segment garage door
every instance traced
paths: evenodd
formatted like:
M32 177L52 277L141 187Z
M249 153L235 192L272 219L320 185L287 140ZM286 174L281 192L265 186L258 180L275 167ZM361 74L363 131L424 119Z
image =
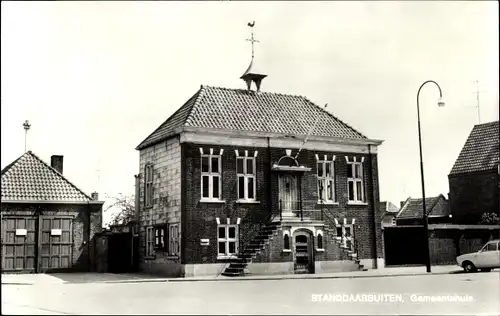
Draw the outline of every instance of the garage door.
M41 217L41 272L46 272L55 269L69 268L71 266L72 246L72 218L53 218Z
M2 225L3 234L2 257L2 271L16 271L28 273L35 272L35 254L36 241L35 236L36 233L35 226L36 219L28 217L26 218L4 218Z

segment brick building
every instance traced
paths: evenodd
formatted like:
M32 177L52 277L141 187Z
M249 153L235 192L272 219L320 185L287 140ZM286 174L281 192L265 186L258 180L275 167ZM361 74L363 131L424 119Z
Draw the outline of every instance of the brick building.
M63 176L63 156L51 156L51 165L47 164L29 150L1 171L1 190L2 272L40 273L47 272L94 271L96 264L95 260L94 241L95 234L101 231L102 223L102 208L103 202L97 201L97 192L91 197L87 195Z
M453 222L457 224L479 224L482 213L494 213L499 214L500 210L499 199L499 175L500 171L499 160L499 121L475 125L465 143L449 175L450 201L451 210L453 217Z
M241 78L247 83L247 90L203 86L182 106L135 148L140 152L140 171L136 183L140 197L138 211L141 251L140 270L175 276L260 274L283 273L313 273L371 268L383 265L381 226L382 213L379 208L377 148L383 141L369 139L348 125L304 97L260 91L261 81L267 76L255 70L254 60ZM251 91L252 82L257 87Z

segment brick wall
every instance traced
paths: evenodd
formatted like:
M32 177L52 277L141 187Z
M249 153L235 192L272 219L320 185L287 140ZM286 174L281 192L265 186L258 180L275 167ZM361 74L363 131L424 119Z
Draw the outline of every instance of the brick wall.
M164 228L167 223L181 223L181 149L178 137L174 137L144 149L140 150L139 189L139 230L140 242L139 253L142 270L157 270L156 264L162 265L166 261L171 261L175 265L179 258L170 257L164 252L159 250L153 258L146 258L146 227L162 225ZM147 208L144 206L145 188L144 170L147 163L152 163L153 167L153 205Z
M272 148L270 161L267 148L238 147L192 144L182 143L183 178L182 182L183 218L183 237L184 250L183 263L209 263L218 262L216 258L217 246L216 242L217 230L216 218L219 217L223 223L228 217L233 224L237 218L241 218L240 230L242 243L251 238L258 230L258 222L266 219L270 208L277 214L279 202L277 172L272 172L270 183L268 173L270 162L275 163L286 154L286 148ZM302 150L298 158L301 165L312 168L310 172L305 172L302 181L302 193L304 216L321 219L321 206L318 202L315 154L322 158L326 154L329 160L336 154L335 162L337 205L323 205L323 211L342 222L345 217L350 224L355 217L354 234L359 243L359 254L361 259L368 258L383 257L383 249L381 233L374 234L376 230L381 231L382 212L379 207L377 154L368 155ZM222 196L226 203L201 203L200 146L207 153L211 147L216 154L223 148L222 169ZM237 204L237 187L235 166L236 162L235 149L241 152L247 150L251 156L256 150L258 153L256 163L257 199L260 204ZM357 157L358 161L364 156L364 188L366 201L366 205L349 205L347 193L347 163L344 156ZM334 250L326 250L320 257L326 260L334 260L339 257ZM200 246L201 238L210 238L210 246ZM327 224L333 228L335 223L324 218ZM293 157L298 150L292 150ZM327 238L325 233L325 243L327 243ZM269 201L269 192L272 193Z
M476 229L470 228L462 230L454 229L439 229L431 230L429 234L429 240L431 264L436 265L456 264L456 257L462 254L464 254L478 251L488 240L495 239L499 237L498 229Z
M81 271L95 271L96 267L95 246L95 240L96 234L100 233L102 229L102 205L90 205L84 204L76 205L54 204L8 204L2 203L3 221L10 216L20 217L25 216L29 217L36 216L38 210L42 212L41 219L45 217L72 217L72 237L73 241L72 254L72 262L70 270Z
M449 182L450 192L449 199L453 222L459 224L478 224L482 214L486 212L499 214L500 210L499 199L499 177L497 171L493 171L487 172L449 176Z

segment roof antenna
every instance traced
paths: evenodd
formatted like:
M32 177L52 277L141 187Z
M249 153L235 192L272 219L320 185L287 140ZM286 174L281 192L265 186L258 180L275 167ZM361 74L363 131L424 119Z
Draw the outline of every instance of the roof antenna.
M28 120L26 120L23 125L25 132L25 146L24 150L25 154L27 150L27 136L28 130L29 130L31 126Z
M476 86L476 95L477 105L476 105L478 117L478 124L482 123L481 122L480 117L480 109L479 92L479 87L478 80L475 80Z
M307 135L298 151L293 160L292 163L296 161L303 147L307 141L313 131L319 120L320 116L322 113L322 111L319 111L314 124L311 127ZM322 110L326 110L328 103L326 103Z

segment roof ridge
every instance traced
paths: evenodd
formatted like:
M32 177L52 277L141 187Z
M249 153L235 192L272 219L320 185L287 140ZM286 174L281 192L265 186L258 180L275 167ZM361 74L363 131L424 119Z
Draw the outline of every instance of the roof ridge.
M33 152L29 151L30 154L37 159L52 171L57 175L63 180L70 184L70 185L81 193L85 196L90 200L92 200L92 198L74 184L62 174L54 168L48 164L36 155Z
M299 96L304 99L308 102L320 109L322 111L326 113L333 118L338 121L345 126L351 129L360 136L364 138L368 138L367 137L356 129L351 126L325 109L321 107L304 96Z

